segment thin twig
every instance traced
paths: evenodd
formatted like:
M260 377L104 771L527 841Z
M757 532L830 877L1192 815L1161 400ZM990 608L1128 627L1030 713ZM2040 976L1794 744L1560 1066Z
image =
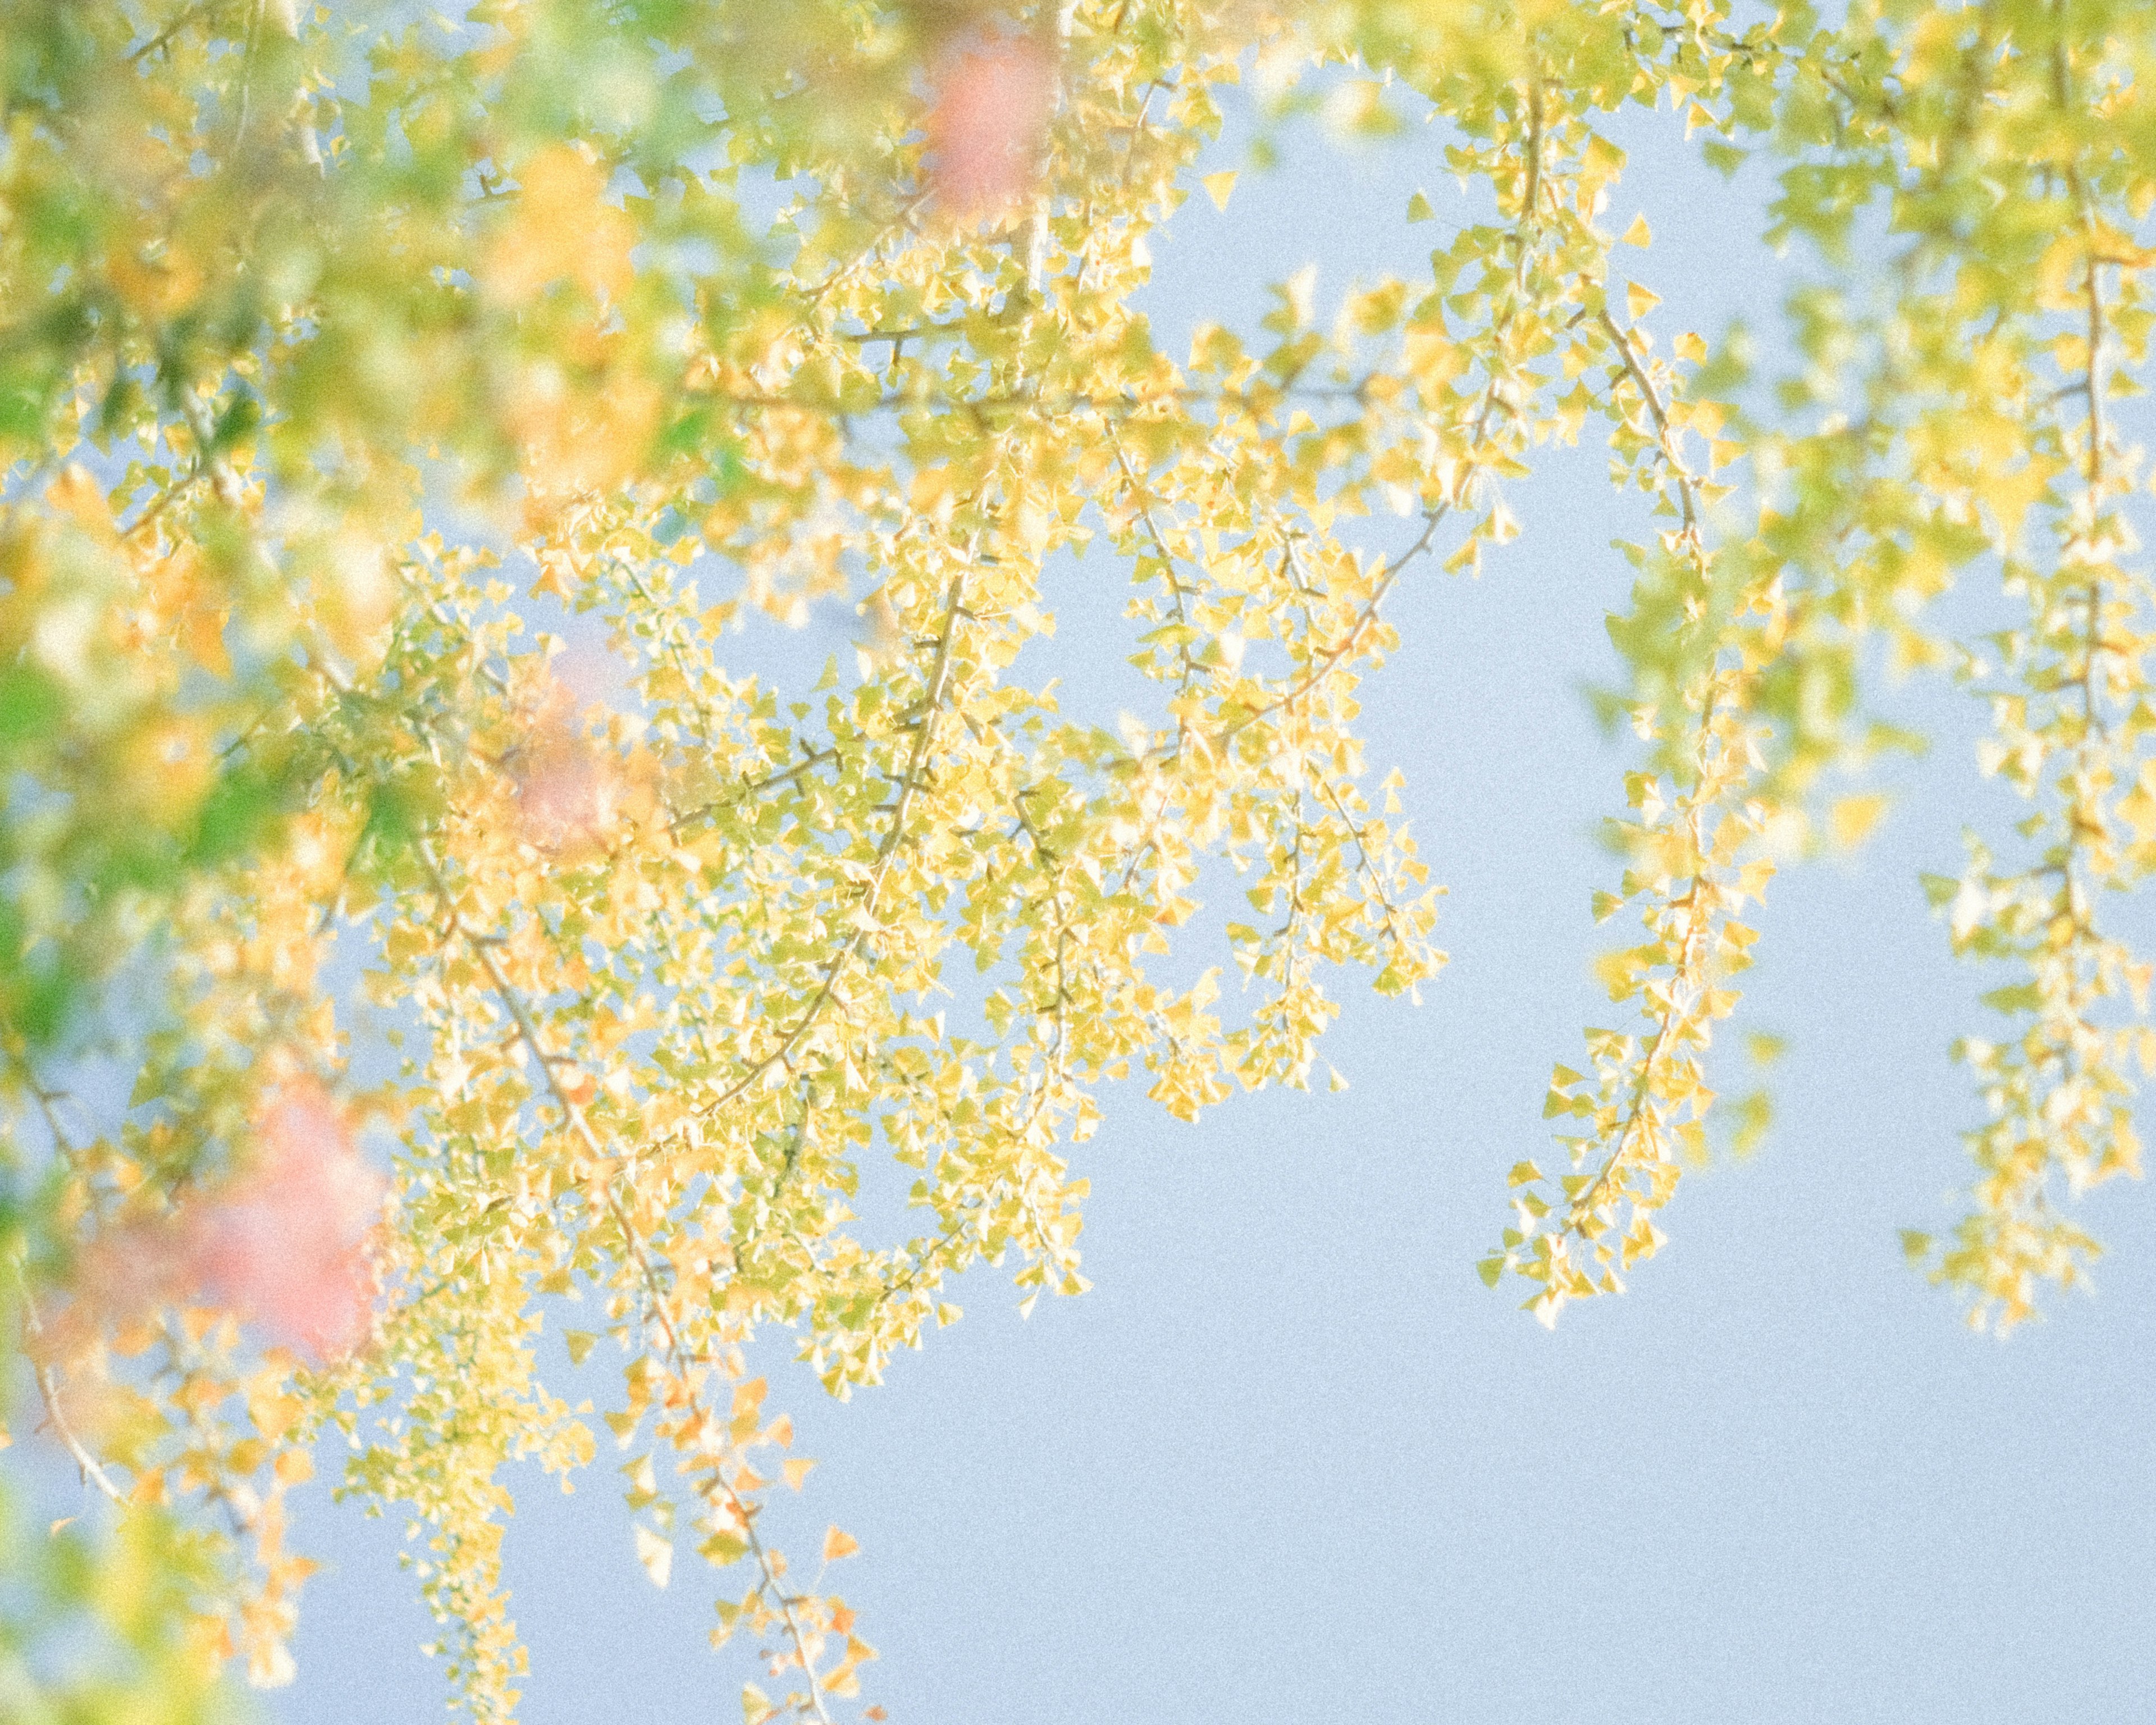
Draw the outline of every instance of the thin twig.
M1438 528L1449 514L1452 505L1448 501L1425 511L1424 531L1414 543L1392 558L1348 634L1320 659L1294 687L1269 703L1238 720L1224 732L1224 740L1297 701L1329 676L1342 660L1358 649L1364 634L1377 620L1383 603L1408 565L1430 552Z
M61 1406L59 1385L50 1365L37 1357L37 1343L44 1330L18 1259L12 1266L23 1301L27 1348L33 1361L33 1373L49 1426L76 1464L81 1476L115 1503L125 1507L128 1499L73 1429Z
M602 1186L609 1213L620 1230L644 1285L650 1313L662 1336L691 1420L700 1435L711 1430L714 1416L702 1406L691 1379L693 1363L673 1323L649 1252L604 1170L611 1160L584 1111L561 1082L557 1059L547 1052L522 1000L500 968L491 946L473 937L462 922L453 895L429 845L423 839L414 849L454 933L464 941L486 974L490 984L539 1069L548 1092L601 1171ZM766 1584L778 1604L808 1685L811 1706L822 1725L831 1723L793 1599L783 1591L782 1574L756 1530L753 1511L716 1465L709 1470L709 1479L726 1496Z
M834 997L840 977L867 942L889 869L906 831L906 819L933 742L935 721L943 701L965 581L963 574L952 580L927 691L927 704L906 770L891 808L892 823L878 850L860 906L855 932L829 963L819 987L806 1009L775 1048L752 1065L723 1094L700 1111L706 1119L718 1113L757 1083L776 1064L787 1063Z
M1641 393L1656 428L1660 453L1669 465L1678 485L1683 523L1688 532L1697 532L1697 516L1695 501L1696 480L1676 453L1674 430L1659 393L1639 360L1627 335L1604 306L1599 314L1599 320L1616 346L1625 368Z
M62 1407L60 1385L50 1363L40 1357L38 1341L44 1333L44 1327L19 1256L11 1257L10 1266L23 1300L26 1351L32 1359L34 1376L49 1427L78 1466L80 1475L115 1503L125 1506L128 1499L73 1428ZM54 1095L29 1074L29 1087L40 1109L57 1154L71 1167L79 1162L78 1152L60 1124L53 1105Z

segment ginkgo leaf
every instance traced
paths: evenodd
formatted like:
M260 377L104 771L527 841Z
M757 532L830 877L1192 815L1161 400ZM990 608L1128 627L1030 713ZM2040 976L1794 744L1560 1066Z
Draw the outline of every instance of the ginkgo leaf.
M1885 793L1870 793L1840 798L1833 806L1830 818L1830 829L1834 843L1840 849L1852 849L1861 844L1885 814L1891 803Z
M858 1541L833 1525L827 1529L822 1546L823 1560L827 1563L841 1559L856 1553L860 1548Z
M654 1586L662 1589L667 1587L670 1576L674 1548L670 1543L639 1523L633 1527L637 1558Z
M1224 170L1204 177L1202 182L1209 196L1217 209L1224 213L1238 177L1237 171Z

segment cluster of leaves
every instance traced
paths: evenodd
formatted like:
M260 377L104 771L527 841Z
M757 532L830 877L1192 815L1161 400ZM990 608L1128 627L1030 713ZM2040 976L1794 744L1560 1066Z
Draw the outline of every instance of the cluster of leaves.
M1622 705L1657 757L1630 785L1640 819L1620 829L1634 865L1599 916L1641 894L1649 941L1602 961L1613 1000L1640 1002L1640 1034L1589 1033L1592 1080L1558 1067L1548 1111L1589 1122L1554 1195L1532 1163L1515 1168L1517 1223L1483 1274L1517 1269L1541 1284L1535 1307L1548 1321L1565 1298L1606 1291L1661 1238L1654 1220L1687 1158L1703 1155L1707 1091L1698 1060L1753 937L1728 916L1764 885L1777 835L1800 833L1822 772L1898 739L1861 719L1859 655L1876 635L1897 671L1944 665L1991 703L1997 733L1981 760L2035 805L2015 830L2015 863L1973 836L1964 876L1928 882L1960 951L2011 964L2020 976L1985 997L2007 1027L1956 1045L1978 1078L1988 1123L1967 1136L1979 1173L1971 1209L1943 1250L1912 1230L1909 1255L1969 1295L1971 1321L2009 1327L2030 1315L2041 1282L2077 1283L2097 1250L2062 1201L2138 1164L2130 1063L2144 1060L2148 963L2096 922L2098 892L2137 883L2145 702L2144 574L2118 561L2133 544L2124 509L2141 476L2111 403L2134 393L2148 327L2137 273L2151 256L2133 240L2156 193L2136 83L2156 42L2133 8L2037 5L1856 8L1834 33L1693 18L1682 95L1712 156L1751 136L1788 157L1769 239L1804 238L1831 264L1876 257L1881 267L1799 291L1790 305L1803 372L1780 385L1774 421L1686 393L1666 367L1625 366L1639 409L1614 449L1683 524L1646 554L1632 614L1611 629L1635 678ZM1927 626L1924 608L1969 567L1995 568L2030 621L1978 643L1949 644ZM1700 432L1708 469L1739 452L1751 465L1756 507L1711 551L1697 533L1707 491L1671 436ZM1882 804L1858 795L1826 811L1835 837L1861 839ZM1694 394L1732 368L1727 354L1693 374Z
M1384 602L1425 571L1471 572L1518 531L1502 495L1543 444L1599 427L1615 484L1651 509L1610 702L1643 746L1603 918L1631 907L1647 937L1599 965L1630 1028L1599 1030L1551 1090L1573 1171L1514 1170L1516 1224L1481 1267L1548 1320L1652 1252L1682 1166L1706 1149L1706 1051L1754 937L1738 917L1810 825L1856 837L1875 803L1820 803L1825 775L1871 750L1856 670L1873 634L1907 666L1948 665L1995 704L1996 769L2032 799L2018 848L1937 887L1958 947L2011 965L2006 1036L1963 1045L1987 1100L1974 1208L1935 1266L2005 1323L2093 1253L2059 1199L2136 1163L2126 1070L2148 967L2095 924L2095 899L2156 862L2156 782L2125 499L2138 478L2112 414L2146 341L2135 232L2156 193L2146 10L2082 0L1743 16L1727 4L1073 0L1065 6L483 0L454 21L262 0L121 6L0 0L0 634L6 1250L19 1400L122 1509L0 1591L0 1694L80 1718L116 1683L193 1717L224 1658L278 1681L307 1563L286 1549L283 1502L326 1432L349 1444L348 1494L409 1512L454 1694L475 1719L511 1717L524 1666L500 1570L507 1462L583 1468L597 1438L541 1376L539 1330L578 1309L628 1357L607 1428L625 1450L637 1551L662 1586L684 1539L721 1574L717 1638L749 1636L767 1669L746 1715L828 1719L872 1656L842 1598L795 1579L762 1520L772 1481L807 1473L748 1359L777 1331L842 1396L957 1313L941 1296L972 1265L1011 1261L1026 1296L1083 1290L1070 1145L1095 1129L1097 1086L1135 1073L1182 1119L1243 1086L1307 1084L1342 963L1403 994L1435 974L1434 890L1356 733L1358 685L1396 644ZM1160 351L1132 300L1232 81L1353 64L1343 114L1435 121L1447 169L1488 199L1432 251L1429 278L1359 287L1322 322L1308 275L1286 281L1260 332L1203 328L1184 358ZM1787 157L1774 220L1829 268L1794 307L1804 370L1769 406L1696 333L1657 341L1645 265L1619 279L1603 218L1624 166L1608 116L1666 102L1718 167L1761 145ZM1036 675L1055 560L1088 544L1125 568L1146 711L1106 727ZM845 596L864 619L858 673L792 690L728 670L730 632ZM1998 566L2028 625L1966 649L1936 639L1923 610L1966 565ZM1170 963L1221 863L1251 908L1218 929L1246 1004ZM401 1059L373 1062L329 975L356 954ZM918 1231L877 1239L850 1208L886 1166L905 1169ZM547 621L606 642L607 675L579 685ZM357 1147L367 1132L398 1145L379 1223ZM88 1079L112 1059L139 1073L126 1106L100 1110ZM1373 513L1394 518L1389 551L1348 542Z

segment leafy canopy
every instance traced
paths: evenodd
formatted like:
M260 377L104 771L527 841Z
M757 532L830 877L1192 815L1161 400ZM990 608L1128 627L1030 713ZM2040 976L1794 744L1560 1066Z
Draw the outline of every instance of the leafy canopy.
M348 1495L408 1514L454 1697L477 1720L509 1717L525 1666L499 1573L506 1462L589 1465L595 1432L539 1375L542 1320L629 1357L603 1423L625 1450L637 1550L662 1586L682 1544L715 1566L721 1630L762 1650L745 1717L832 1718L871 1654L842 1599L790 1572L759 1509L806 1472L747 1356L781 1330L839 1396L956 1316L945 1285L977 1262L1013 1263L1025 1297L1080 1291L1081 1142L1101 1083L1135 1075L1178 1118L1245 1086L1308 1083L1340 965L1404 994L1435 976L1434 889L1399 820L1414 793L1358 741L1357 688L1397 643L1383 606L1402 583L1473 573L1518 531L1503 498L1546 444L1596 437L1642 515L1609 713L1637 740L1596 917L1637 932L1594 962L1616 1014L1552 1081L1558 1171L1514 1168L1512 1223L1480 1268L1548 1321L1653 1255L1682 1168L1708 1154L1712 1031L1732 1014L1774 860L1863 835L1879 799L1825 798L1827 777L1891 742L1864 706L1866 665L1949 675L1991 708L1984 762L2030 811L1929 886L1958 950L1998 968L1994 1024L1957 1045L1982 1099L1966 1217L1910 1254L2002 1328L2095 1255L2070 1199L2138 1163L2130 1063L2156 1061L2143 960L2102 919L2156 865L2147 588L2127 506L2144 475L2118 421L2146 354L2145 221L2156 194L2156 12L2120 0L1782 6L1587 0L1080 0L1040 9L951 0L480 0L457 19L360 3L300 14L291 0L0 0L0 1009L12 1425L44 1426L117 1507L47 1539L8 1535L0 1689L11 1717L187 1719L218 1711L223 1662L277 1682L308 1562L287 1546L283 1497L339 1433ZM1292 112L1307 68L1338 64L1327 110L1351 127L1416 126L1486 219L1436 222L1429 270L1317 305L1309 275L1283 282L1263 327L1163 352L1132 300L1235 81ZM1766 242L1812 249L1786 378L1656 317L1652 245L1612 273L1616 115L1651 110L1722 170L1764 150L1781 176ZM1117 727L1038 675L1053 562L1083 547L1128 573L1132 660L1155 697ZM728 670L744 620L854 603L860 663L800 688ZM2022 608L2001 634L1953 641L1927 610L1966 571ZM880 1232L853 1214L865 1175L905 1168L915 1226ZM1244 897L1215 922L1199 883L1225 865ZM134 1088L100 1109L94 1075L117 1065ZM360 961L373 1020L335 983Z

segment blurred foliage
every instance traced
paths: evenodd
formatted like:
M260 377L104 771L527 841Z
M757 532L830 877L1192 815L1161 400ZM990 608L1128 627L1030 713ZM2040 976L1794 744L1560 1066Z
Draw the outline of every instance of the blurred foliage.
M2127 506L2144 476L2117 416L2145 354L2156 12L2098 0L1758 10L1712 0L1348 0L1320 5L1084 0L1039 11L947 0L481 0L457 16L394 4L0 3L0 999L9 1426L55 1439L101 1498L49 1538L10 1527L0 1572L0 1702L10 1719L222 1717L226 1661L277 1683L309 1562L286 1548L285 1503L326 1433L348 1440L347 1494L406 1509L456 1704L506 1719L525 1667L499 1569L507 1461L584 1467L596 1436L539 1376L540 1325L585 1301L572 1359L609 1337L629 1358L612 1407L639 1556L662 1586L683 1540L721 1574L718 1631L761 1650L746 1718L830 1717L872 1655L842 1599L790 1572L761 1520L774 1480L803 1481L747 1351L778 1329L840 1396L957 1315L943 1285L975 1263L1014 1260L1024 1297L1083 1290L1069 1144L1094 1130L1097 1085L1137 1073L1183 1119L1243 1086L1307 1084L1339 964L1409 995L1443 963L1397 772L1371 780L1354 691L1397 643L1383 605L1404 581L1471 572L1517 532L1504 485L1592 425L1643 520L1605 712L1639 741L1598 919L1632 911L1645 936L1595 964L1626 1018L1552 1083L1570 1172L1514 1168L1515 1224L1481 1267L1548 1321L1653 1252L1682 1168L1709 1150L1706 1053L1755 937L1738 917L1787 855L1862 840L1885 804L1827 788L1892 742L1863 704L1865 655L1958 676L1996 716L1986 760L2031 809L1933 888L1958 949L2006 968L1997 1032L1959 1045L1983 1096L1970 1211L1942 1249L1912 1233L1910 1255L2004 1327L2095 1254L2066 1200L2138 1162L2130 1107L2149 968L2097 915L2156 865L2146 599ZM1163 352L1131 298L1239 80L1268 107L1375 136L1418 124L1492 217L1436 228L1428 275L1358 287L1322 314L1308 274L1281 283L1261 331L1201 328L1186 357ZM1789 306L1799 368L1755 381L1740 342L1656 327L1651 234L1599 226L1625 166L1610 121L1626 105L1667 115L1712 166L1779 160L1768 242L1810 247L1818 271ZM1157 699L1112 731L1069 713L1024 650L1055 625L1043 567L1089 542L1129 573L1132 660ZM860 616L858 664L801 689L728 671L730 630L847 598ZM1966 571L1999 578L2026 621L1979 642L1943 639L1927 608ZM324 980L353 954L407 1055L393 1076L355 1076L354 1004ZM864 1173L896 1163L922 1224L898 1240L853 1225ZM1243 990L1164 963L1201 929L1224 944ZM1201 916L1208 862L1240 875L1249 921ZM109 1118L69 1091L112 1062L138 1076ZM381 1223L356 1146L398 1143ZM341 1333L362 1254L380 1296L363 1337ZM596 676L541 624L609 643ZM1767 1124L1759 1093L1727 1111L1741 1151Z

